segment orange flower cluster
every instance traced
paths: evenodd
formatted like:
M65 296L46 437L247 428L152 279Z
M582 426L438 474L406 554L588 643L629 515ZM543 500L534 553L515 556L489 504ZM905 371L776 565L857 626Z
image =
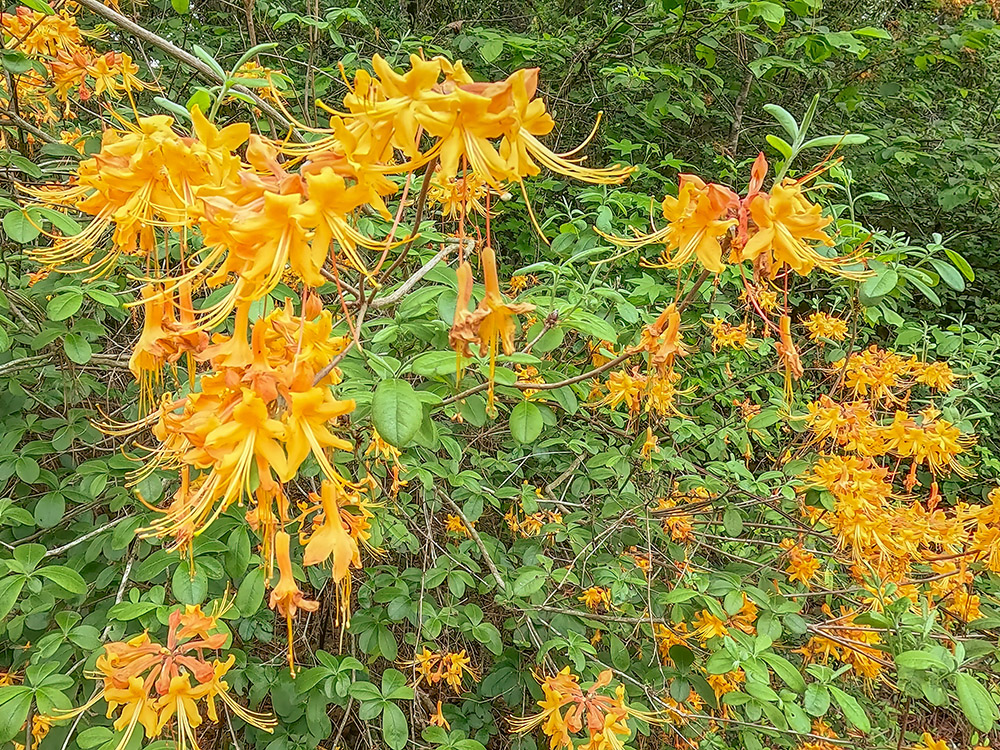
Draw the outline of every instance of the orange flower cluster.
M822 343L823 339L834 341L840 341L846 338L848 331L846 321L834 317L822 312L816 312L807 317L804 322L812 340Z
M792 539L783 539L779 545L787 552L788 565L785 571L789 573L789 581L799 581L808 589L812 580L819 571L821 566L815 555L803 548Z
M172 611L168 623L168 637L165 645L152 641L146 633L125 641L106 644L96 664L97 678L103 681L101 689L82 707L53 715L52 720L68 719L79 715L101 700L107 703L107 717L112 718L117 713L113 728L123 733L118 748L125 748L139 725L148 740L167 733L173 735L179 748L198 748L195 731L204 721L202 709L210 722L219 722L216 699L220 700L231 712L249 724L269 732L276 723L271 715L254 712L243 707L230 695L225 676L235 663L234 655L223 661L217 658L207 659L206 652L218 652L229 637L226 632L217 632L218 621L228 607L226 601L206 615L198 606Z
M612 675L610 670L602 671L594 683L585 693L579 684L579 678L566 667L556 675L539 680L545 697L537 703L542 711L532 716L511 719L511 724L515 732L522 733L540 727L549 740L550 750L559 748L574 749L574 736L585 729L587 733L587 742L575 746L580 750L616 750L622 747L631 734L627 722L630 717L649 723L661 723L665 717L630 707L626 704L624 685L618 685L612 698L597 692L611 685Z
M806 197L804 183L812 174L798 181L785 180L765 193L762 189L768 166L762 152L755 161L746 195L741 197L729 188L715 183L706 183L695 175L681 174L677 198L667 195L662 202L663 217L668 221L664 228L650 234L627 239L613 238L618 244L635 247L662 242L666 247L658 261L644 264L653 268L678 268L696 260L710 273L722 273L728 262L738 264L749 260L765 275L773 279L786 267L803 276L807 275L816 267L849 278L864 278L867 272L846 267L859 262L859 256L832 257L817 250L818 246L832 247L835 241L824 231L833 218L823 216L821 208Z
M809 405L807 420L816 442L839 453L821 455L804 478L806 488L817 488L830 493L824 507L806 506L807 516L830 527L855 561L851 574L872 593L871 607L881 607L880 586L891 584L919 607L922 600L961 621L981 618L978 595L973 594L974 563L981 562L991 571L1000 569L1000 492L991 493L988 506L959 502L950 508L942 505L936 478L951 473L968 477L969 471L958 461L975 439L964 434L931 404L912 414L899 407L909 404L918 385L937 390L953 386L956 377L944 362L926 363L873 347L833 366L844 373L842 391L848 400L840 402L824 395ZM812 565L791 558L790 573L808 586ZM920 482L919 470L930 473L930 492L925 501L911 494ZM913 566L927 564L932 572L924 585L914 578ZM882 582L874 585L867 578L873 572Z
M747 321L738 325L733 325L717 318L707 325L713 338L712 351L717 352L722 349L727 348L742 350L749 349L748 338L753 332L751 324Z
M404 664L414 669L416 675L414 687L418 686L423 683L429 686L433 686L443 682L453 689L456 694L460 694L462 690L462 682L465 674L474 680L478 679L477 671L472 668L470 660L465 650L457 653L451 652L432 652L425 646L420 654L416 654L414 659Z
M72 106L75 102L86 102L97 96L106 96L114 99L149 87L137 78L138 69L128 54L113 52L99 54L87 41L101 38L101 34L80 29L74 15L80 6L70 1L58 13L45 13L19 5L13 13L0 13L0 29L5 50L21 52L33 65L15 78L18 105L23 113L42 124L75 117ZM8 82L0 80L0 89L6 90Z
M867 679L876 679L886 663L882 656L883 652L876 647L881 641L878 631L853 623L859 612L841 607L841 614L835 617L828 604L823 604L822 609L829 619L818 628L830 635L815 635L797 652L802 653L806 664L815 661L827 663L831 658L846 665L850 665L855 673Z

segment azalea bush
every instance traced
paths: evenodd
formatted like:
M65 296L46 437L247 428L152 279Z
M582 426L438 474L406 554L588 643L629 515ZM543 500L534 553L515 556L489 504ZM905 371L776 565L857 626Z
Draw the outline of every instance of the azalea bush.
M578 146L560 149L538 67L513 67L499 77L455 57L425 52L343 60L341 94L300 104L292 75L261 62L274 45L254 45L224 63L200 47L176 48L94 0L54 8L37 2L2 16L11 186L3 205L5 288L0 304L4 498L0 499L0 742L35 748L240 747L538 748L684 748L989 747L999 714L996 684L1000 507L996 457L977 435L994 429L982 392L995 370L995 345L975 332L928 326L907 307L940 283L975 282L975 271L958 251L917 253L888 230L865 226L856 207L874 194L855 181L850 153L866 136L816 132L817 97L798 115L769 103L758 152L725 175L679 173L654 192L651 168L632 158L599 162L599 122ZM159 65L140 68L95 18L143 35L208 82L167 97Z

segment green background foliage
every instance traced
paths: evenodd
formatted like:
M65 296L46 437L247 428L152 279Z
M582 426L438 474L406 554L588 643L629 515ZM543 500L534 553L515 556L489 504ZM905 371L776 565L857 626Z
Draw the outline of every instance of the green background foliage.
M141 5L123 1L121 10L151 32L189 50L197 46L227 70L254 44L273 43L258 59L286 73L287 106L310 125L322 122L315 99L336 104L346 91L338 65L350 73L376 52L399 64L416 51L462 58L475 78L493 81L522 66L541 67L541 91L560 126L550 142L569 150L604 116L587 163L631 162L639 171L624 188L593 188L545 176L529 186L530 199L552 244L540 242L516 197L493 224L504 273L538 277L523 297L542 313L521 343L540 337L529 353L498 358L498 417L487 415L485 393L453 403L455 358L446 341L456 296L455 271L440 266L398 304L366 319L367 349L345 357L343 397L358 401L349 435L360 461L385 480L387 468L363 457L372 425L401 449L407 486L375 515L372 544L382 550L355 579L356 604L349 631L337 629L323 570L303 573L324 604L296 629L302 670L294 680L282 662L284 630L267 607L257 542L234 507L194 543L192 568L133 532L153 517L125 485L136 448L95 429L92 419L136 417L136 390L125 366L139 327L128 269L94 283L58 273L30 284L24 250L40 239L38 227L74 231L62 214L20 210L14 182L63 178L76 154L58 143L0 151L4 183L0 315L0 670L18 670L22 681L0 689L0 741L21 740L25 717L79 704L89 696L88 671L102 642L162 629L175 603L198 604L236 592L227 621L240 672L230 685L252 705L273 710L280 722L274 735L233 723L204 738L203 747L434 747L450 750L535 746L535 737L511 735L504 716L528 714L541 694L531 671L570 665L588 680L610 667L635 704L653 708L649 693L719 705L704 676L742 668L748 683L726 702L732 724L638 728L636 747L684 746L680 736L698 737L703 748L795 747L807 741L812 719L822 718L857 747L906 747L926 728L964 748L984 741L996 722L997 581L985 583L984 618L971 624L953 651L940 646L950 636L934 612L914 613L902 598L864 622L884 632L882 647L898 690L841 679L834 664L804 666L794 652L837 599L794 596L774 546L801 517L790 480L806 467L806 454L781 462L803 428L778 416L785 400L769 340L752 352L713 354L704 345L685 363L686 385L697 389L679 415L657 423L668 437L650 463L639 455L644 436L626 416L588 406L589 381L525 397L511 385L524 365L553 383L590 370L589 342L625 345L676 296L677 274L639 268L635 254L595 266L616 254L598 232L623 235L648 226L649 198L670 191L681 171L736 184L760 150L799 176L837 145L848 159L824 176L819 198L835 217L842 248L868 247L875 276L859 286L817 278L795 287L789 301L797 314L830 309L854 320L853 349L874 343L949 363L965 377L941 405L947 419L979 434L977 479L942 482L942 494L981 502L1000 471L996 409L1000 331L996 254L1000 38L989 6L889 0L667 0L605 4L566 0L361 2L343 7L324 2L157 0ZM745 594L760 608L756 633L696 651L680 645L667 666L657 656L653 624L687 620L704 608L725 619L740 609ZM210 84L135 35L111 29L104 43L155 71L160 90L139 96L139 111L157 110L153 95L180 105L210 99ZM412 687L404 663L425 645L469 653L480 675L459 697ZM650 512L675 485L707 488L719 497L697 517L706 536L684 570L685 550ZM704 344L705 322L738 309L739 276L731 270L701 290L685 318L688 341ZM83 724L54 728L41 747L114 748L110 722L92 713ZM503 517L511 512L561 512L534 537L512 534ZM806 354L814 394L822 391L822 371L844 351L813 349ZM586 612L576 596L591 585L610 588L613 612ZM172 476L153 474L136 489L153 505L169 494ZM430 260L444 235L429 223L409 267ZM448 513L476 526L473 538L445 531ZM764 410L747 424L732 400L750 399ZM220 107L220 124L248 116L238 101ZM426 725L439 697L451 731ZM483 381L487 365L476 361L467 372L469 385ZM82 111L82 120L110 123L107 113ZM841 570L825 583L831 591L849 581ZM635 564L633 554L652 561L648 578ZM4 68L15 75L22 61L5 54ZM558 321L546 332L541 321L555 309ZM262 116L261 132L284 134ZM797 129L812 110L808 137ZM281 286L273 302L296 293Z

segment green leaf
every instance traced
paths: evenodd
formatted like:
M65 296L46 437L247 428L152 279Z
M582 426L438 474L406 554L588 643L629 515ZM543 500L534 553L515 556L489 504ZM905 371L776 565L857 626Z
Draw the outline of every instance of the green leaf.
M4 231L8 238L20 244L26 244L32 242L39 236L40 232L39 228L33 224L27 215L24 211L11 211L4 216L2 220L2 226Z
M28 456L21 456L16 460L15 467L15 472L19 479L27 484L31 484L37 481L40 475L40 469L39 465L35 459Z
M799 136L799 128L793 115L777 104L770 103L764 105L764 110L771 114L793 140L793 141Z
M5 743L16 737L27 718L31 705L33 694L32 688L24 685L10 685L0 689L0 743Z
M46 311L48 318L53 321L59 321L67 319L77 313L80 309L83 303L83 294L78 290L73 290L53 297L47 304Z
M207 596L208 590L208 577L204 570L196 562L193 576L189 565L182 561L175 569L172 579L172 591L176 599L182 604L191 605L201 604Z
M513 583L512 590L513 595L517 597L526 597L540 590L544 584L548 576L545 570L538 568L530 568L520 573Z
M40 13L47 15L54 15L57 13L52 6L43 0L23 0L22 4Z
M240 585L235 598L235 605L242 617L247 618L251 617L260 609L264 599L265 589L264 573L263 569L257 569L250 572L243 580Z
M83 594L87 592L87 583L79 573L65 566L56 565L54 566L47 566L37 570L36 574L45 578L73 594Z
M195 43L192 47L193 53L215 73L221 81L227 78L226 72L216 60L207 51Z
M383 709L382 724L382 736L387 745L394 750L400 750L406 745L408 737L408 726L405 716L400 708L395 703L386 703Z
M694 654L688 647L681 644L676 644L671 646L668 652L670 657L678 668L682 670L688 670L693 665L695 658Z
M104 290L89 288L85 289L85 294L102 306L117 308L121 306L120 300L113 294Z
M867 715L855 698L837 687L830 685L828 688L834 700L842 710L846 719L854 726L865 734L871 731L871 724Z
M26 73L32 69L32 62L22 53L12 50L5 50L0 53L0 62L6 70L16 75L20 75Z
M191 121L191 113L182 105L160 96L157 96L152 99L159 107L178 116L185 121Z
M75 363L83 365L90 361L93 353L92 349L88 341L81 335L74 333L70 333L63 339L63 348L68 358Z
M190 0L171 0L171 4L174 10L180 15L184 15L188 14L190 6Z
M872 299L876 299L890 293L896 287L899 277L896 270L887 266L883 266L877 270L873 276L865 280L861 286L861 292Z
M739 537L743 530L743 519L740 510L734 506L728 506L723 514L723 526L726 534L732 537ZM742 607L742 596L740 600Z
M488 63L492 63L502 54L504 45L502 39L492 39L483 43L480 47L480 53L484 61Z
M3 619L13 608L27 579L23 575L8 574L0 579L0 619Z
M768 408L751 418L747 423L748 429L755 430L760 430L771 426L781 421L781 414L777 408Z
M805 709L810 715L818 717L825 715L830 705L830 693L824 685L817 683L810 683L806 688L803 703Z
M372 402L372 419L374 427L385 441L398 448L405 448L417 433L423 420L423 408L413 388L407 381L396 379L387 379L379 383L375 390Z
M766 141L787 160L792 157L793 151L792 146L783 139L773 134L768 134L764 137Z
M803 693L806 688L805 680L793 664L781 656L773 652L760 653L760 658L771 667L774 671L785 683L789 688L798 693Z
M802 145L802 149L819 147L824 148L832 148L836 146L860 145L866 143L869 139L868 135L856 134L846 134L844 135L837 135L821 136L810 139Z
M510 415L509 422L511 434L518 443L529 444L536 440L542 431L543 423L542 414L536 405L528 400L524 400L515 406Z
M968 261L960 254L953 250L944 247L945 253L954 265L958 268L968 281L975 281L975 273Z
M965 290L965 280L959 270L945 261L935 258L931 258L930 262L939 275L942 281L956 291L961 292Z
M998 711L997 706L990 694L976 679L967 673L962 672L954 675L954 683L959 703L963 713L973 726L983 732L991 732L998 717Z
M46 207L42 207L32 206L29 210L29 214L35 214L47 220L56 228L66 236L73 236L80 233L82 229L81 225L74 219L59 211ZM74 154L78 153L73 149Z
M909 650L896 655L894 659L897 665L905 668L917 670L938 669L943 671L948 669L947 665L937 657L925 652L917 650Z
M34 509L34 518L37 524L43 528L51 528L60 522L65 514L66 502L65 495L61 492L51 492L46 494L38 500Z

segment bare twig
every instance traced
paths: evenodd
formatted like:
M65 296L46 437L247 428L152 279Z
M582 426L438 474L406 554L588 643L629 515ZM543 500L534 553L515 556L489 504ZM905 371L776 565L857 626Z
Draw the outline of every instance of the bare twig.
M393 305L399 302L423 278L442 260L453 251L465 245L465 251L469 252L474 245L474 239L465 239L449 244L444 247L411 276L398 288L386 296L372 300L371 307L376 309Z
M79 3L89 10L132 34L141 40L158 48L174 59L193 69L206 79L221 86L225 82L211 67L194 55L178 47L168 40L157 35L113 9L96 0L79 0ZM283 128L289 130L292 138L300 143L303 139L294 128L293 124L278 110L251 90L243 86L234 85L229 88L253 100L255 106L273 122Z
M123 521L133 516L127 515L118 518L105 525L95 529L72 541L64 545L46 551L44 557L56 556L104 532L113 528Z
M483 557L484 561L491 573L501 592L506 592L507 588L503 578L488 552L481 538L470 521L467 518L462 510L446 493L435 487L435 493L452 508L462 521L470 537L479 549Z

